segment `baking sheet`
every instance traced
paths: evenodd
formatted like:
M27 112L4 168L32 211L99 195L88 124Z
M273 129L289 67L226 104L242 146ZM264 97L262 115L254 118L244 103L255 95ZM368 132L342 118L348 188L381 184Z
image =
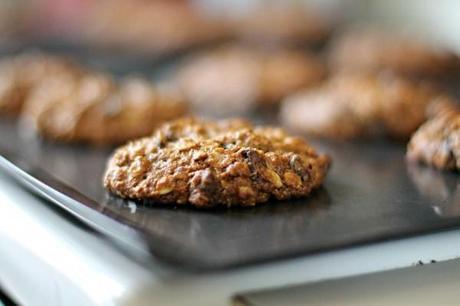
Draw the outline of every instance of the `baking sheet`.
M387 140L347 143L338 143L314 141L315 147L333 157L333 165L324 186L307 198L282 202L272 201L254 208L206 210L199 210L191 208L146 207L138 203L118 199L105 192L101 182L106 161L111 152L110 148L94 148L78 145L55 144L32 137L20 129L14 121L0 118L0 167L16 178L27 188L37 191L74 214L113 239L128 242L135 238L143 241L153 255L172 264L195 270L219 269L332 250L350 246L442 230L460 225L460 177L454 173L443 173L418 165L407 165L404 160L405 144ZM253 121L276 123L276 116L252 116ZM146 73L159 72L145 64Z

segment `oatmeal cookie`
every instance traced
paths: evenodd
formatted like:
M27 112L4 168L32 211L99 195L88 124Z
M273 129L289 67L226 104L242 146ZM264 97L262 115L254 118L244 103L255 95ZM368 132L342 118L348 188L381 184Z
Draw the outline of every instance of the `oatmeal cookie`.
M292 129L318 136L343 139L387 135L391 137L404 139L409 137L425 119L425 111L426 107L433 97L435 91L426 83L416 83L393 75L385 74L376 75L372 74L342 74L334 77L320 88L307 91L293 96L286 99L282 106L281 115L283 122Z
M160 92L154 88L145 80L137 78L128 78L117 82L107 75L93 72L84 75L77 79L70 77L66 78L62 77L49 78L41 83L31 94L24 106L22 117L22 121L42 135L47 138L63 141L102 144L120 143L128 140L150 134L155 127L167 120L174 119L183 115L187 109L186 104L178 97Z
M270 105L275 104L285 96L301 88L315 85L325 77L326 71L321 62L312 55L293 51L265 51L241 47L224 47L205 54L200 55L191 59L178 71L177 78L178 85L188 99L197 107L213 113L240 113L253 109L258 105Z
M82 74L82 69L76 64L67 59L56 56L47 55L36 52L32 52L6 58L0 61L0 114L16 116L19 114L25 101L33 88L49 76L65 78L71 76L76 76Z
M436 116L424 123L414 134L410 140L407 150L407 160L412 161L421 162L439 169L452 170L460 170L460 111L453 109L450 105Z
M452 53L404 36L392 33L392 34L373 29L352 29L337 38L332 44L330 51L329 62L332 67L341 70L364 71L371 71L388 70L406 75L434 77L435 76L440 76L446 73L460 70L460 62L458 57Z
M246 122L238 120L216 121L201 121L190 117L163 124L152 136L134 141L116 150L109 161L104 179L104 187L112 193L121 197L153 203L179 205L190 204L197 207L236 206L251 206L268 201L272 197L281 200L308 195L314 189L320 186L326 175L329 164L329 158L318 154L302 139L289 136L282 129L266 127L254 127Z

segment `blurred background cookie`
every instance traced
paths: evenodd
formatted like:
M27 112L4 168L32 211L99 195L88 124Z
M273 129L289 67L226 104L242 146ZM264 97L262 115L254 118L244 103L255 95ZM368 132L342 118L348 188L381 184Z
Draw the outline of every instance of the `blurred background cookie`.
M313 55L306 52L282 50L268 50L239 46L225 46L215 50L199 54L185 62L178 70L176 78L177 85L191 103L202 111L220 114L239 113L248 112L259 106L264 107L277 104L285 96L301 88L317 85L326 75L326 69L320 60Z
M165 1L155 0L151 1L137 0L132 1L116 0L94 1L88 4L90 8L85 11L89 12L84 16L76 35L79 40L92 45L119 51L128 51L132 53L142 53L151 55L166 54L182 50L205 43L221 39L229 35L227 23L222 20L208 15L203 10L199 10L191 3L187 1Z
M319 13L312 8L307 8L303 5L289 4L278 6L269 4L246 11L242 16L234 21L237 35L240 39L267 44L281 44L297 46L311 46L320 45L324 43L332 32L332 23Z
M460 106L458 100L446 95L442 95L431 101L426 110L426 118L431 119L440 116L448 116L452 115L454 116L460 112Z
M390 74L364 74L344 73L331 78L319 88L305 91L287 98L282 105L281 118L285 125L297 131L318 136L340 139L348 139L362 137L372 137L385 135L397 138L407 139L425 119L426 107L437 93L429 84L407 80Z
M30 52L5 58L0 61L0 115L10 115L15 116L19 114L25 101L34 87L49 77L64 78L72 78L81 75L83 72L81 67L67 58L49 55L37 52Z
M374 71L389 70L395 73L401 73L408 76L427 77L438 77L444 74L460 71L460 62L458 56L442 48L437 47L429 43L398 33L392 32L388 32L382 29L372 28L356 27L344 32L332 41L329 52L329 63L332 68L337 70L366 71Z
M186 113L188 106L177 96L160 92L147 81L139 78L127 78L117 82L108 75L100 73L93 72L86 74L79 78L63 78L59 76L48 79L35 88L26 102L21 117L24 124L46 138L69 142L80 142L96 144L107 144L120 143L135 138L150 134L154 128L165 121L179 117Z

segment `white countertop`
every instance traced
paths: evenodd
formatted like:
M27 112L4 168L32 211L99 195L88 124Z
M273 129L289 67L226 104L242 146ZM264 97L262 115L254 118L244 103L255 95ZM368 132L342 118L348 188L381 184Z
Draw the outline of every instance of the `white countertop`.
M458 305L458 289L460 285L460 259L440 263L400 269L332 280L285 288L240 294L236 299L240 301L245 305L258 306L277 306L281 305L312 306L320 305L335 306L351 305L356 306L381 306L385 305L398 306L414 305L418 306L449 305Z
M74 222L52 204L37 198L0 173L0 285L19 302L28 305L189 305L212 306L229 305L231 296L239 292L297 284L410 266L420 261L427 263L433 260L440 261L460 257L460 229L425 236L353 248L334 252L213 273L195 274L179 271L170 266L165 266L147 254L137 254L136 259L78 222Z

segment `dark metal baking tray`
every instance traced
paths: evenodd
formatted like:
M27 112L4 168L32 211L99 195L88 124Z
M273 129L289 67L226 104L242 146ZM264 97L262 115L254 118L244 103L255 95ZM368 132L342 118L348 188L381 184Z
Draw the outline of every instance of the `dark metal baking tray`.
M333 156L334 163L329 176L323 187L307 198L292 201L280 202L273 201L255 208L210 210L202 211L190 208L148 207L117 199L105 193L101 184L105 162L111 150L49 143L21 135L12 121L0 120L0 166L26 186L45 195L112 238L130 243L129 239L142 239L154 255L175 264L197 269L214 269L330 250L365 243L440 230L460 225L459 177L455 174L444 174L419 166L407 166L404 161L404 148L402 144L387 142L351 144L327 144L315 143L317 147Z
M111 238L134 247L144 244L153 255L171 264L197 270L219 269L326 251L362 244L443 230L460 226L460 177L454 173L443 173L416 165L407 165L404 160L405 144L388 140L353 143L337 143L314 141L316 148L333 156L333 165L324 186L307 198L282 202L272 201L254 208L207 210L199 210L191 208L149 207L116 198L107 194L102 187L101 180L110 149L94 148L77 145L57 144L26 136L13 120L0 118L0 167L28 188L49 199ZM264 122L268 119L256 115L253 120ZM270 123L277 122L271 118Z

